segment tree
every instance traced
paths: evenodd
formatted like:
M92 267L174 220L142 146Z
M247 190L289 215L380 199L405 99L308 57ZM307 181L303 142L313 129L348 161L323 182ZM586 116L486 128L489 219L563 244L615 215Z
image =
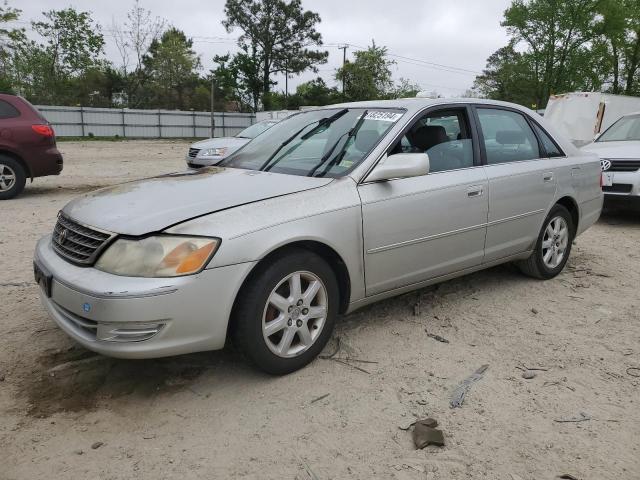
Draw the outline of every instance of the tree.
M113 23L113 32L116 46L121 57L121 71L126 81L123 87L126 93L128 106L137 107L144 98L143 92L147 79L143 67L143 60L152 42L158 40L166 28L166 20L159 17L153 17L152 12L141 7L139 0L135 0L133 6L127 13L127 19L123 24Z
M391 98L413 98L420 92L421 88L418 84L414 84L409 80L404 78L400 78L398 83L395 85L391 94Z
M12 65L17 44L25 40L25 36L24 29L7 28L1 27L5 23L18 20L21 14L20 10L9 7L6 1L3 5L0 5L0 91L4 92L15 93L14 86L17 80Z
M344 83L344 96L349 101L356 101L388 98L394 87L392 76L391 67L395 62L387 58L387 47L377 47L373 41L372 45L365 50L354 52L355 60L347 63L336 71L336 79Z
M473 87L485 98L508 101L528 106L537 105L538 99L536 95L537 86L528 56L516 51L513 42L490 55L487 65L482 74L477 77Z
M544 107L550 95L567 91L584 90L590 91L604 89L609 83L614 93L622 93L622 82L627 83L627 94L633 91L640 62L640 6L636 0L513 0L509 8L505 11L502 25L506 27L510 39L508 45L495 52L487 61L487 67L482 74L476 78L475 86L484 96Z
M43 12L44 18L49 21L32 22L32 26L37 33L44 38L47 43L45 49L50 59L50 74L57 78L82 73L96 64L97 58L103 52L104 42L100 25L94 23L89 12L79 12L72 8L68 8L63 10Z
M580 76L593 66L594 60L589 51L589 42L595 38L594 23L594 14L599 0L514 0L509 8L505 11L502 25L506 27L515 47L521 45L526 49L525 56L532 69L536 87L536 103L544 106L550 94L572 89L586 84Z
M320 21L319 14L309 11L304 11L300 0L227 0L225 6L226 19L222 22L228 33L238 28L243 32L238 40L243 56L243 61L259 65L259 77L251 79L250 83L260 80L260 92L266 100L273 84L272 76L277 73L298 74L309 69L317 72L317 65L326 63L329 52L316 50L308 47L322 44L321 34L316 31L316 26Z
M245 52L241 51L232 57L230 54L214 57L214 62L217 66L212 72L216 89L215 96L218 102L222 103L223 109L231 103L235 104L236 110L257 112L262 95L262 84L260 78L260 65L258 60Z
M300 99L300 106L322 106L332 104L337 102L340 100L341 96L340 92L334 87L330 88L322 78L319 77L315 79L298 85L296 89L296 94Z
M201 67L200 59L192 49L193 41L187 38L183 31L173 27L163 33L160 39L152 40L148 52L143 59L144 70L149 79L150 104L158 108L183 109L187 108L189 97L198 83L198 76L197 72Z
M615 94L622 93L629 95L640 93L640 87L638 83L638 72L640 68L640 4L635 0L601 0L598 7L599 19L596 25L596 30L602 37L602 51L599 57L609 67L611 86L611 92Z

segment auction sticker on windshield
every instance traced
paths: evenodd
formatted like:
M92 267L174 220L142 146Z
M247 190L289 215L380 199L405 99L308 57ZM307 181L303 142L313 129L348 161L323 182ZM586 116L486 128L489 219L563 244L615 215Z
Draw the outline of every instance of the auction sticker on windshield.
M387 111L369 111L365 117L365 120L373 120L389 122L396 122L404 114L400 113Z

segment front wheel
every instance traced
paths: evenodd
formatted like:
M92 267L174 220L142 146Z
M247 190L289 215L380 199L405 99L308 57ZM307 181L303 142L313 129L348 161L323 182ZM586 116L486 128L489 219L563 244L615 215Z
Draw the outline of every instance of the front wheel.
M296 250L275 258L261 266L239 293L233 318L233 341L257 367L268 373L278 375L290 373L301 368L313 360L322 350L331 336L338 307L338 286L332 269L322 258L311 252L303 250Z
M544 222L536 244L534 253L526 260L519 262L518 265L522 272L535 278L548 279L555 277L562 271L568 260L571 250L575 229L570 212L564 206L557 204L550 211Z

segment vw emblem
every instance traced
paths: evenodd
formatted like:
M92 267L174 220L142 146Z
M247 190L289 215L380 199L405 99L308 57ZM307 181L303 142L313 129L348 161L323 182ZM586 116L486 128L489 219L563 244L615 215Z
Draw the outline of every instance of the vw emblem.
M610 169L612 165L611 161L606 159L601 159L601 165L602 171L606 171Z
M67 229L63 229L60 233L58 239L59 243L62 245L64 245L65 240L66 242L67 233Z

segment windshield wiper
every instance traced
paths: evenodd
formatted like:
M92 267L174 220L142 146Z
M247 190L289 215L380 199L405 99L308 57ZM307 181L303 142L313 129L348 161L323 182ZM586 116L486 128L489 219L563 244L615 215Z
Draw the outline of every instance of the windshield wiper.
M347 149L350 139L356 136L363 123L369 110L365 110L354 126L347 134L348 136L340 150L331 161L327 165L320 176L324 176L333 166L340 162ZM338 139L310 172L307 176L314 176L315 172L328 160L332 153L339 143L344 135L343 133Z
M291 136L286 139L269 157L259 169L262 171L269 171L277 162L277 161L271 164L272 161L278 153L308 127L317 123L319 124L301 138L304 140L308 139L318 131L321 127L329 125L340 117L348 112L348 109L344 108L333 115L329 117L323 118L307 124L297 131Z

